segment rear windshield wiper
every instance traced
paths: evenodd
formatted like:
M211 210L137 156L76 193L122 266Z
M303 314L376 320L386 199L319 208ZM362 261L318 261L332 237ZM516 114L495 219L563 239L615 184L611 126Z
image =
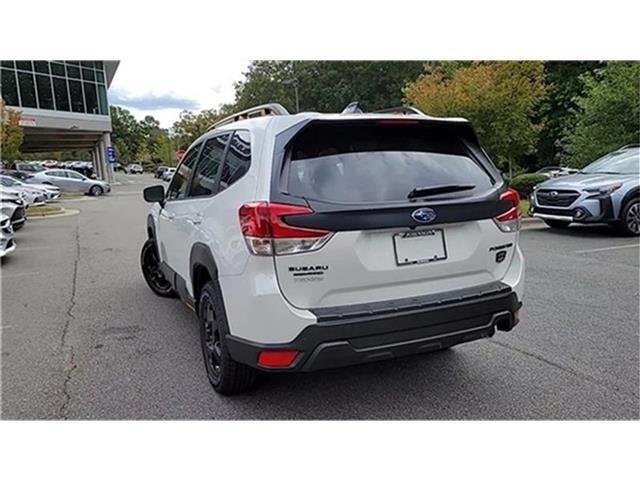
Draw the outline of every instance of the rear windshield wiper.
M474 189L476 185L440 185L442 186L424 187L417 187L409 192L407 198L411 199L413 198L431 196L445 193L449 193Z

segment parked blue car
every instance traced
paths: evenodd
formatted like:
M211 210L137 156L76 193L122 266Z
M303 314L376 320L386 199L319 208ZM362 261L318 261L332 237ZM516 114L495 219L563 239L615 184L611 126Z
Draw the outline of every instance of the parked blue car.
M535 187L530 199L530 214L541 219L552 228L566 228L572 223L606 223L615 226L628 235L640 235L640 145L627 145L595 161L576 174L550 179L539 184Z

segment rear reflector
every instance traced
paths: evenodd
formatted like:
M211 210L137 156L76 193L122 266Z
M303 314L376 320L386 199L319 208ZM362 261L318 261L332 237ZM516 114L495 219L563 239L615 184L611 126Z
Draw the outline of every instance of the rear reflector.
M299 352L297 351L264 351L259 354L258 361L258 366L269 368L282 368L291 366L297 357Z
M498 217L494 218L494 221L500 230L504 232L514 232L520 230L521 216L520 198L517 191L511 188L500 195L500 201L509 202L511 205L510 209Z
M329 231L302 228L288 225L285 221L285 217L298 215L313 214L313 209L302 206L263 202L254 202L242 205L239 210L239 220L241 229L250 252L255 255L281 255L312 251L321 248L332 235Z

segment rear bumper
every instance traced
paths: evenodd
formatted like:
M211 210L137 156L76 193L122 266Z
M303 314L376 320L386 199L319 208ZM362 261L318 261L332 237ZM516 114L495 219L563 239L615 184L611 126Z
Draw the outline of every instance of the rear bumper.
M231 357L238 362L267 371L311 371L369 362L437 350L461 343L492 336L496 329L509 331L518 323L518 311L521 305L515 292L502 282L483 287L461 290L445 299L432 296L420 297L393 302L381 302L359 306L333 307L314 312L318 317L318 322L305 328L292 342L284 344L263 344L245 340L229 334L226 339ZM258 356L262 351L294 350L300 352L291 366L283 368L263 368L258 365Z

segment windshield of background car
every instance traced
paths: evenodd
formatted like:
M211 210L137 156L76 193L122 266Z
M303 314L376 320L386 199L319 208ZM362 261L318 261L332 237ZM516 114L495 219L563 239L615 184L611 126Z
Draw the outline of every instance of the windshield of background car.
M603 157L584 168L581 172L588 173L604 173L627 174L640 174L640 148L631 148L620 151L613 152Z
M460 138L449 129L436 129L417 124L399 124L395 122L387 124L319 124L308 127L296 137L291 147L287 179L287 193L309 199L345 203L370 203L405 202L413 189L452 185L470 185L473 189L446 195L456 197L467 196L491 189L494 181L488 173L472 155Z

